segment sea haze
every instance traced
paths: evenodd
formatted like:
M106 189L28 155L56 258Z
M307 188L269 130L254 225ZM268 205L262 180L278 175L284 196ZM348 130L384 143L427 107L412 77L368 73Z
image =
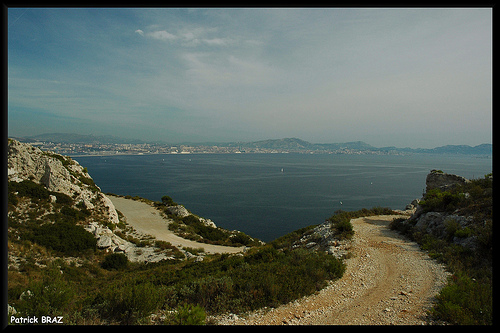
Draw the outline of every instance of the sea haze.
M280 154L176 154L171 155L93 156L75 158L82 166L86 167L96 183L103 191L124 195L141 196L158 202L163 195L169 195L178 203L184 205L194 214L211 219L220 227L239 230L266 242L305 226L321 223L339 209L348 211L379 206L402 209L415 198L421 198L425 185L425 178L431 169L438 169L470 178L479 178L492 171L492 159L461 155L455 156L417 154L411 156Z

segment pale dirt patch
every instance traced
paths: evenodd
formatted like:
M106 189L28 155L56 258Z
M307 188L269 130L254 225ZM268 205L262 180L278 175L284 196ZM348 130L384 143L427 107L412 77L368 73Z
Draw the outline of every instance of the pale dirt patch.
M172 231L168 229L169 220L161 216L159 211L147 203L110 195L109 197L116 209L120 211L126 218L127 223L131 226L139 233L153 236L158 240L170 242L174 246L180 247L203 248L206 253L236 253L244 251L244 247L234 247L206 244L193 241L175 235Z

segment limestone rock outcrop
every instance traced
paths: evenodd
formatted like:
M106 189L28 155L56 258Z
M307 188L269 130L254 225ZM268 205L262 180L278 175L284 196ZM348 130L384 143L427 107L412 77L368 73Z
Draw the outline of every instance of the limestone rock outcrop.
M461 215L456 212L444 211L427 211L419 202L424 201L425 195L422 199L413 201L407 207L417 207L412 215L402 223L413 226L413 230L423 232L439 238L452 238L453 242L467 248L474 249L477 245L477 236L471 236L458 237L454 236L456 229L465 230L473 223L474 217ZM470 182L468 179L457 175L444 173L438 170L433 170L426 176L426 191L437 189L444 191L450 190L459 185L464 185ZM464 197L467 197L468 193L464 193Z
M154 248L143 247L139 248L134 244L121 238L108 228L109 225L115 225L119 223L118 214L111 200L101 192L99 187L95 184L85 168L76 161L68 157L51 152L45 152L33 146L15 140L9 139L8 144L8 181L21 182L25 180L29 180L43 185L48 191L62 193L72 198L74 203L74 207L83 204L91 213L88 221L83 223L83 227L97 239L97 247L108 252L124 252L131 261L157 261L166 259L166 255L154 253ZM49 195L51 204L58 202L56 196Z
M49 191L62 193L73 198L76 203L82 203L89 209L94 209L98 210L112 223L118 223L118 215L113 204L100 190L86 170L77 162L68 157L63 156L52 152L44 152L38 148L32 146L15 140L9 139L8 146L8 181L22 182L24 180L31 180L36 183L43 184Z
M338 258L340 258L347 255L350 245L350 241L346 240L340 240L333 225L330 221L325 221L325 222L317 226L311 231L306 233L297 241L291 246L294 248L303 247L317 251L324 251Z
M167 208L168 212L172 214L181 218L186 217L194 214L192 214L182 205L176 205L172 206L167 206ZM199 221L204 224L204 225L210 227L215 228L217 227L215 223L210 219L206 219L201 217L198 217Z
M469 180L461 176L445 173L439 170L433 170L426 176L426 191L433 190L431 189L449 190L458 185L463 185L469 182Z

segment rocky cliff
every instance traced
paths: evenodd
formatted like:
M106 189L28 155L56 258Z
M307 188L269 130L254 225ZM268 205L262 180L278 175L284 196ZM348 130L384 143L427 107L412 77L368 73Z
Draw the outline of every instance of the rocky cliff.
M427 234L437 238L446 240L474 251L485 242L484 237L485 229L491 228L492 194L492 175L486 175L485 179L472 181L461 176L445 173L439 170L433 170L426 176L426 192L421 199L414 200L410 206L417 207L411 217L401 223L400 229L409 230L413 233Z
M16 266L25 261L24 254L21 249L15 241L33 240L28 235L38 232L40 226L69 221L83 228L96 238L96 247L110 253L118 252L123 253L132 261L148 261L152 262L170 258L172 254L160 250L154 246L154 242L141 242L140 235L135 234L124 223L120 223L118 213L110 199L102 193L85 168L76 161L68 157L51 152L45 152L31 145L8 139L8 178L9 188L8 197L9 239L13 240L9 247L9 262Z
M96 210L109 222L115 224L119 222L118 215L114 206L110 200L101 192L99 187L95 184L85 168L84 168L77 162L68 157L49 152L44 152L33 146L9 139L8 148L8 181L21 182L25 180L31 180L36 183L44 185L49 191L62 193L73 198L76 204L81 203L90 210Z
M450 190L457 186L466 184L470 182L469 180L461 176L450 174L445 173L440 170L431 170L431 172L427 175L426 180L426 192L433 189L446 190Z

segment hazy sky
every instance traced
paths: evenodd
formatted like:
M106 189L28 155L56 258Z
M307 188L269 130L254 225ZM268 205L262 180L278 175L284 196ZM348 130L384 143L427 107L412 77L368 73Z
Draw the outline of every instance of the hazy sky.
M330 143L362 140L375 146L420 147L429 148L449 144L475 145L492 141L492 8L426 9L391 8L247 9L140 9L8 8L8 136L24 136L52 132L69 132L98 135L109 134L122 137L171 142L234 141L250 141L274 138L296 137L315 143Z

